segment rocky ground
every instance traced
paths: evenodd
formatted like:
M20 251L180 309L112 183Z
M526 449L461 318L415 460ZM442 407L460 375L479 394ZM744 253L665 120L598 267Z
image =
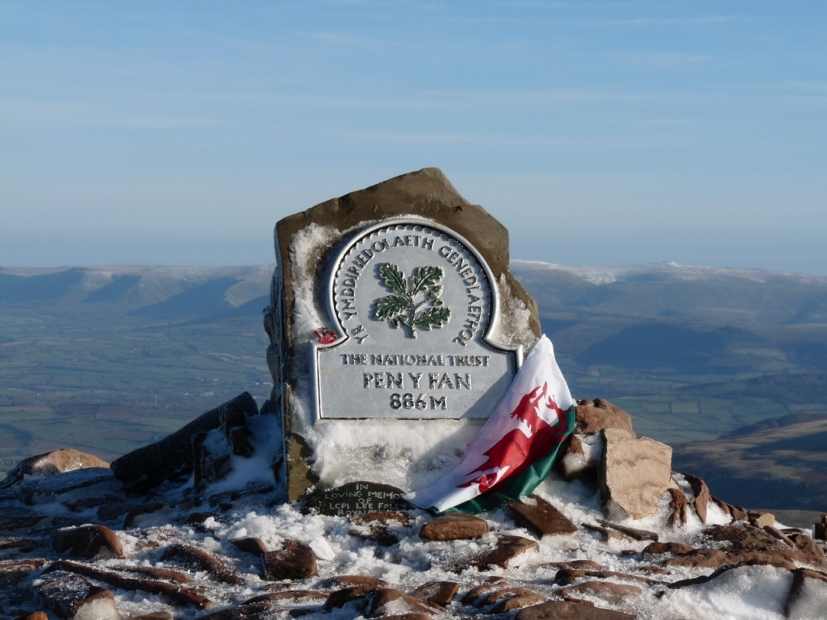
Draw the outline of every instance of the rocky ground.
M827 567L822 542L809 530L783 527L771 514L751 513L710 496L702 479L671 471L669 447L635 435L628 415L605 401L583 401L578 409L578 427L559 469L529 497L478 517L456 514L437 516L418 509L378 512L344 517L319 514L305 504L284 504L266 446L274 441L275 417L241 397L201 417L168 439L116 461L111 469L94 457L67 449L26 460L11 473L0 489L0 618L92 618L212 619L318 617L332 620L381 617L414 620L448 617L554 619L827 618ZM823 525L814 534L824 538Z

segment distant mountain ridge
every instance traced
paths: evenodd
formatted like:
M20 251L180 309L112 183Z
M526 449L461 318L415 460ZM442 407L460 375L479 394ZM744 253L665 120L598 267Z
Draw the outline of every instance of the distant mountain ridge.
M139 438L169 431L172 413L181 421L247 389L261 401L270 390L266 359L267 339L261 324L261 311L268 303L273 264L231 267L107 266L50 269L0 268L0 413L8 447L0 444L0 462L14 462L83 427L82 447L107 459L134 447ZM578 267L514 260L510 269L537 302L544 331L552 338L558 360L575 398L607 398L630 413L641 434L676 445L692 441L697 446L745 427L773 428L780 421L827 413L827 277L756 270L695 267L670 263L621 267ZM110 412L157 411L141 418L147 426L140 433L128 433L130 415ZM90 417L90 406L101 412Z

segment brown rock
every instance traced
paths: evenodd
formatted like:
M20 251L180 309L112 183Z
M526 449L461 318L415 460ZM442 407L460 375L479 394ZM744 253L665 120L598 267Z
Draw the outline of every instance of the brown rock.
M232 540L232 544L241 551L247 553L260 557L269 552L269 550L266 545L261 539L254 537L246 537L243 538Z
M607 528L583 522L581 526L600 535L602 541L607 542L611 540L626 541L632 540L630 537Z
M532 540L517 536L499 536L496 547L490 552L486 554L478 561L477 566L482 569L491 565L497 566L503 568L508 568L511 562L528 551L539 551L539 546L537 542Z
M716 578L722 574L737 567L735 564L729 564L718 568L710 574L693 578L675 581L666 586L670 589L680 589L686 587L704 584Z
M515 620L634 620L636 616L622 612L595 607L591 604L586 602L562 601L551 601L523 609L514 616Z
M765 526L774 527L776 522L774 514L769 513L764 513L757 511L749 511L747 514L750 524L759 528L764 528Z
M675 527L679 524L684 525L688 522L688 501L686 496L683 491L677 488L666 489L671 496L670 505L671 513L668 520L669 527Z
M366 586L373 587L377 589L388 585L386 582L371 576L355 575L342 575L332 577L322 581L322 587L329 588L333 587L344 588L348 588L362 586Z
M547 597L531 591L524 592L501 600L491 609L490 613L497 614L506 613L517 609L521 609L547 601Z
M827 575L803 568L794 571L792 584L783 608L784 614L784 618L808 618L813 617L813 610L809 600L807 600L806 593L808 586L815 586L822 591L827 585Z
M786 544L791 548L796 548L795 543L784 533L774 527L770 526L764 526L762 529L769 534L774 537L780 540Z
M149 514L159 511L164 507L163 504L155 504L151 505L137 505L130 510L125 517L124 522L123 529L130 529L134 527L137 519L142 515Z
M20 462L8 473L6 478L0 482L0 488L4 488L22 480L24 476L33 476L37 477L48 476L82 469L95 468L109 468L109 464L98 457L71 449L59 449L54 451L27 458Z
M532 495L520 501L509 502L508 506L517 525L527 529L539 537L555 535L567 535L577 532L577 527L556 508L544 499L536 495Z
M485 520L475 516L458 513L449 513L434 519L423 526L420 532L420 539L444 541L479 538L488 532L488 524Z
M247 600L242 604L246 605L266 601L286 601L295 602L309 599L320 600L326 600L332 593L328 591L302 590L285 590L285 591L266 593Z
M396 533L389 531L389 527L409 527L413 521L410 515L401 511L391 510L369 512L361 515L354 515L348 518L354 527L350 531L350 535L375 542L383 546L390 546L399 542L399 537Z
M571 561L554 562L543 565L545 566L559 568L566 568L578 570L599 570L603 569L603 566L591 560L569 560Z
M162 560L176 559L198 567L208 572L216 579L221 582L233 585L240 585L244 583L242 579L238 577L230 566L213 554L190 545L180 544L173 544L163 553Z
M781 552L768 552L754 551L752 552L746 552L738 554L729 554L727 562L736 565L765 565L783 568L793 571L798 567L789 559L788 554Z
M52 544L55 550L61 553L67 552L72 556L90 559L97 557L100 553L123 557L123 549L120 541L115 533L110 529L102 525L84 525L78 527L62 529L55 532L51 535Z
M207 412L172 434L157 442L133 451L113 461L111 467L116 478L128 486L140 490L150 489L164 481L193 471L194 463L193 459L192 440L194 435L212 430L220 426L221 417L228 408L239 408L246 416L255 415L259 412L256 403L252 396L246 392L220 406Z
M727 516L732 516L732 512L731 512L729 504L725 502L714 496L711 497L712 502L716 504Z
M600 570L580 570L563 568L559 570L555 576L555 582L559 585L570 585L579 580L590 578L605 579L623 579L648 584L657 583L653 580L645 577L612 571Z
M537 593L527 589L519 587L509 587L507 588L497 588L477 600L474 604L477 607L485 607L499 602L506 599L527 594L537 594Z
M175 603L185 605L192 605L204 609L209 609L214 603L199 593L183 586L165 581L129 578L115 572L101 569L89 565L62 560L49 565L44 574L56 571L85 576L127 591L141 591L165 596Z
M693 504L696 512L702 523L707 523L708 504L711 499L711 495L705 482L700 478L691 474L683 474L684 478L689 484L695 497Z
M387 615L382 616L383 620L432 620L432 617L430 615L423 613L405 613L401 614Z
M94 617L102 620L120 618L112 592L94 585L86 579L77 575L60 571L56 571L44 576L43 582L35 587L39 598L45 606L61 618L69 619L82 614L85 607L89 610L94 609Z
M166 611L159 611L137 616L133 616L131 620L174 620L174 616L170 612Z
M328 597L323 605L324 611L330 611L336 608L340 608L350 602L364 599L369 594L378 590L383 589L383 585L370 584L372 585L362 585L344 588L333 593Z
M267 614L275 607L275 603L268 601L264 601L256 603L239 605L239 606L227 609L223 609L209 614L199 616L197 620L263 620L270 615Z
M173 581L177 583L186 584L191 582L191 578L186 574L176 571L168 569L151 566L127 566L120 569L128 572L145 575L157 580L162 580Z
M440 608L392 588L382 588L384 589L374 590L365 597L366 607L366 616L373 617L384 615L388 605L392 604L394 611L399 611L403 608L406 613L439 613L444 611Z
M600 397L592 401L583 401L576 408L576 420L575 433L597 433L605 429L612 428L625 430L634 436L631 417L626 412Z
M676 542L655 542L650 544L641 551L645 555L654 555L665 554L684 555L696 550L692 546Z
M281 550L264 553L262 557L266 578L274 581L288 579L306 579L318 573L315 555L309 547L293 540L287 540Z
M410 593L411 596L442 607L446 607L453 599L459 590L460 584L452 581L435 581L423 584Z
M748 521L749 517L747 511L741 507L729 504L728 506L730 514L732 515L733 521Z
M620 532L636 540L640 541L651 540L657 542L659 539L658 534L650 531L639 529L629 527L603 520L597 520L603 526Z
M618 584L611 582L599 582L592 581L566 587L561 589L555 593L562 597L571 596L590 596L604 600L609 603L618 605L624 602L630 597L634 597L642 593L642 589L638 586L622 584Z
M49 620L47 614L42 611L36 611L24 617L23 620Z
M680 557L668 559L662 563L666 566L678 566L698 568L718 568L728 561L727 554L717 549L701 548L686 554Z
M497 581L480 585L469 590L461 599L461 604L476 604L476 601L486 594L493 591L501 588L506 585L506 581L498 577Z
M671 447L647 438L638 438L630 432L619 428L607 428L601 431L604 444L603 456L598 470L598 480L603 508L609 514L614 514L622 518L639 519L658 513L657 502L668 487L671 479Z
M731 553L758 551L789 551L789 546L763 530L749 524L735 524L733 525L718 525L709 527L704 530L705 535L713 540L723 542L727 541L731 544L727 550Z
M813 539L809 534L801 532L792 532L787 535L788 540L793 543L794 547L803 555L806 561L823 567L827 566L827 560L822 549Z

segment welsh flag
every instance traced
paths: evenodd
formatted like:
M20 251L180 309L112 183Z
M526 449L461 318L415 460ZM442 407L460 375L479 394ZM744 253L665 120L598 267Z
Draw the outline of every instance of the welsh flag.
M404 498L419 507L443 512L450 509L472 513L487 511L531 493L550 472L561 444L574 431L576 403L556 362L551 341L544 335L538 341L519 370L508 392L455 467L429 487L409 493Z

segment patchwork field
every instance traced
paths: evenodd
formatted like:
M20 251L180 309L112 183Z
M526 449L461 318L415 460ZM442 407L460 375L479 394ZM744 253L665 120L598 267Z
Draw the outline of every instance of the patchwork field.
M111 267L52 270L0 270L0 472L23 458L59 446L71 446L110 459L178 428L188 420L246 390L262 404L271 389L265 359L267 339L261 325L261 311L267 303L272 265L234 268ZM700 448L740 428L770 420L785 421L799 414L827 414L827 278L746 270L723 270L663 265L622 268L576 268L515 261L513 271L539 304L544 331L552 338L561 367L576 398L606 397L632 414L637 432L673 444L684 470L713 471L713 454ZM814 496L801 486L785 502L787 508L827 510L827 497ZM737 486L717 491L736 503L772 508L771 497L744 493ZM752 460L727 461L727 473L755 469ZM817 441L794 467L802 467L823 449ZM762 461L761 476L769 476L782 466L772 459Z

